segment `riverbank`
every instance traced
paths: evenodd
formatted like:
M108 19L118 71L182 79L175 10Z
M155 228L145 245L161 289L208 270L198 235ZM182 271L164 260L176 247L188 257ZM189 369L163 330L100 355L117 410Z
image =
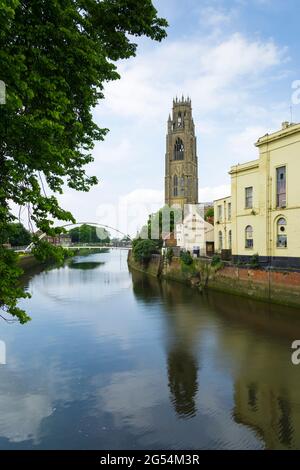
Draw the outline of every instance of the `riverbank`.
M152 258L146 267L134 261L132 254L129 251L128 258L128 263L131 268L141 271L153 276L178 282L203 290L207 288L217 291L250 298L267 302L294 307L300 307L300 273L296 272L268 270L256 268L229 266L219 266L214 269L208 261L195 259L191 266L187 266L178 258L173 258L170 263L164 260L162 256L156 255Z
M36 268L41 267L42 268L49 265L49 263L45 263L40 261L32 254L28 253L29 254L20 254L18 260L18 264L21 269L26 273L26 272ZM74 257L75 256L85 256L90 254L105 253L109 252L109 248L99 248L96 247L92 249L80 248L75 248L71 250L70 255L66 260Z

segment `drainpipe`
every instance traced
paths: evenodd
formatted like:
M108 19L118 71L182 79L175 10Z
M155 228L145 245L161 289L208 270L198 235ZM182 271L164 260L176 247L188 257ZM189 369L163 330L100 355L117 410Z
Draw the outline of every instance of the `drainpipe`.
M270 264L272 252L271 228L271 222L272 200L272 179L270 176L270 158L269 145L267 141L267 159L266 163L267 181L267 192L266 197L267 195L266 208L267 212L266 216L267 222L267 232L266 236L267 246L267 253L269 264L270 267Z

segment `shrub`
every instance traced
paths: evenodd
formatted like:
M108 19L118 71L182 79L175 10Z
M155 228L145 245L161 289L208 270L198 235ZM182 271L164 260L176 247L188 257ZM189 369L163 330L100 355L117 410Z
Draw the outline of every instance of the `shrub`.
M168 259L169 264L171 263L174 255L173 249L170 246L167 250L166 255L167 261Z
M253 268L258 268L260 266L259 261L259 256L257 252L256 254L252 255L250 262L250 266Z
M215 254L216 255L213 255L211 264L212 266L216 266L220 264L221 263L221 259L219 255Z
M193 259L189 251L182 251L180 254L180 258L183 263L188 266L192 265L193 263Z
M156 244L153 240L145 239L146 240L140 239L138 239L134 241L132 250L134 258L135 261L141 263L146 264L150 261L152 254L156 253L157 252L157 248Z
M61 246L55 246L46 241L41 240L36 243L32 251L32 253L36 259L42 263L55 263L59 265L62 265L66 258L67 258L75 254L70 250L66 249Z

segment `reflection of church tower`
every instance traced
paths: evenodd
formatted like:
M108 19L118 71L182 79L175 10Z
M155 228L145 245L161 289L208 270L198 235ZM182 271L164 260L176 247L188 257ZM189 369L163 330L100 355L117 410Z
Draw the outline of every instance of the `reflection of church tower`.
M195 401L196 394L198 389L197 378L198 367L197 362L191 353L184 347L172 348L168 355L168 369L169 385L173 403L177 414L182 417L190 417L195 416L197 411Z
M182 100L173 100L173 108L172 119L169 115L168 127L165 169L165 203L171 206L178 203L182 208L184 204L198 204L198 167L195 128L192 113L191 101L188 97L186 100L182 96Z

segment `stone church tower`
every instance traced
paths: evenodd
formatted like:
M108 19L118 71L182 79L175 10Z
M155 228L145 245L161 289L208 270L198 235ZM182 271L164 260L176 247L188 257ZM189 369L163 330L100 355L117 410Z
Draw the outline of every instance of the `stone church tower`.
M168 132L166 140L165 175L165 203L170 206L179 204L182 208L185 204L198 204L198 170L197 151L195 129L192 113L191 101L188 97L185 101L183 96L181 100L173 100L173 106L172 119L169 115L168 126Z

